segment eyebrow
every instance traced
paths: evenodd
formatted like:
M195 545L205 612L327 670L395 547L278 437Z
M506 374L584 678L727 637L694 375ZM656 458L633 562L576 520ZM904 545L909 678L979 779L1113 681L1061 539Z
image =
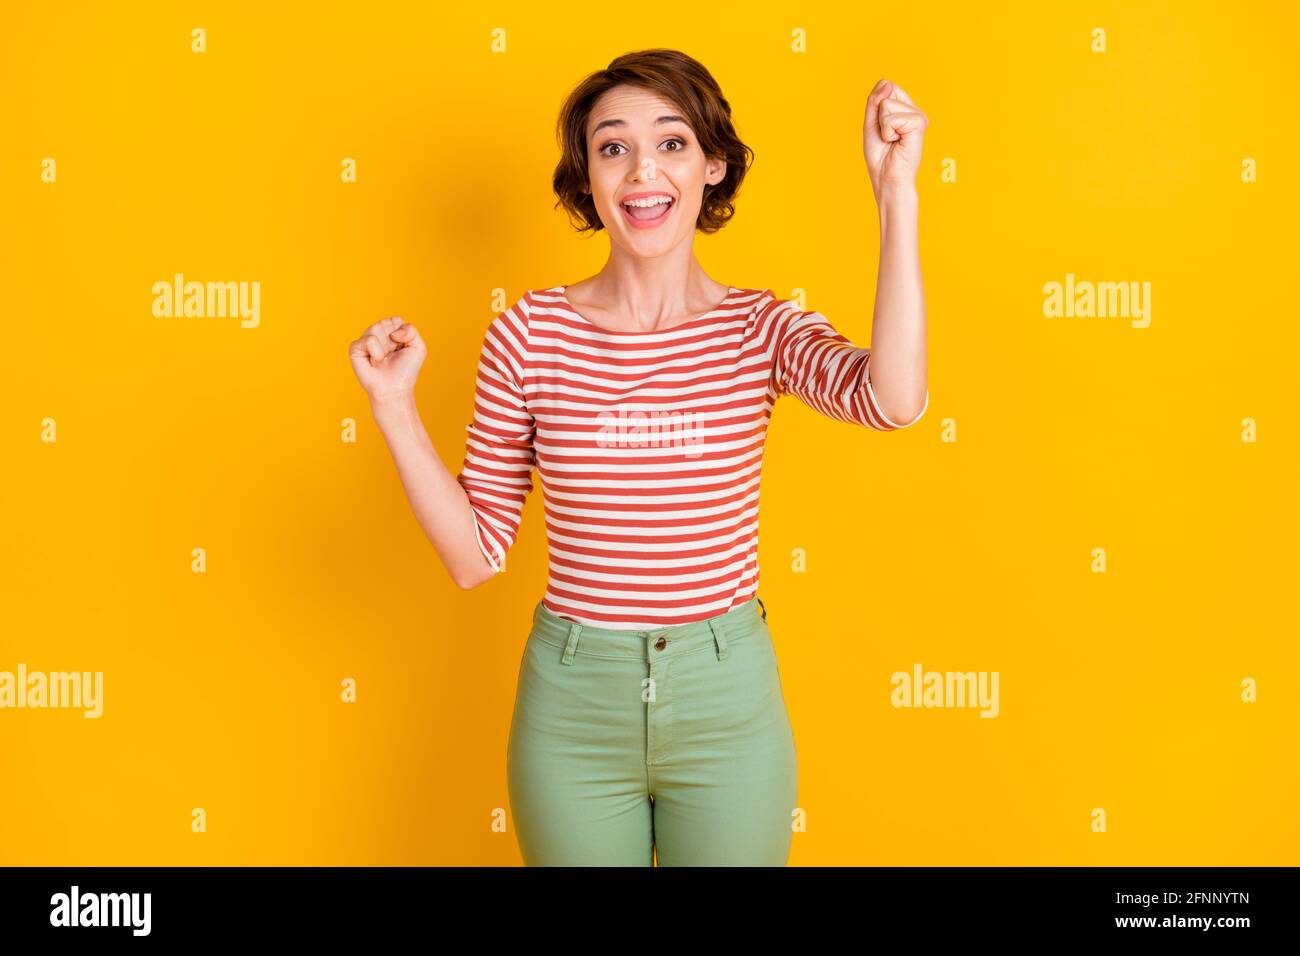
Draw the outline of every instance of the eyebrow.
M627 125L625 121L621 119L610 119L599 122L592 132L593 138L603 127L621 127ZM677 122L690 126L685 118L679 115L673 114L658 117L655 121L656 126L667 123Z

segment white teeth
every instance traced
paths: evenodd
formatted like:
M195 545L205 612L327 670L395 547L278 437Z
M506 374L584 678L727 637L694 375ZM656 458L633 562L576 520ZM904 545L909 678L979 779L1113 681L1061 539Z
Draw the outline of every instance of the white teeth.
M671 197L665 196L655 196L646 198L626 201L624 205L646 208L659 204L665 204L672 201Z

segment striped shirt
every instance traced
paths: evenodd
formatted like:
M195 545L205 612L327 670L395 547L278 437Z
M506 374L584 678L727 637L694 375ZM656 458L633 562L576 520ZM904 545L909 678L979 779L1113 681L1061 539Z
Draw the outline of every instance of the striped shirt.
M561 618L598 627L639 630L682 624L720 614L749 600L757 593L759 486L767 426L777 397L788 393L830 418L882 431L913 425L928 409L928 390L920 414L902 426L882 412L869 379L870 349L855 347L818 312L803 311L767 290L731 288L718 308L678 326L655 332L605 330L579 314L565 296L565 285L529 292L491 322L484 337L463 466L458 478L471 503L479 547L494 570L503 572L506 553L515 541L534 468L543 487L549 566L543 606Z

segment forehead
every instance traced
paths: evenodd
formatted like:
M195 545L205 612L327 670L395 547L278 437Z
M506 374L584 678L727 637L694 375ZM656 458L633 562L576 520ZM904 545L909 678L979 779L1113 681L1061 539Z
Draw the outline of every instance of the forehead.
M671 101L652 91L628 85L621 85L605 92L594 104L587 121L587 136L591 136L602 123L614 120L622 120L623 124L605 128L624 130L634 126L652 126L661 117L670 115L681 116L683 111Z

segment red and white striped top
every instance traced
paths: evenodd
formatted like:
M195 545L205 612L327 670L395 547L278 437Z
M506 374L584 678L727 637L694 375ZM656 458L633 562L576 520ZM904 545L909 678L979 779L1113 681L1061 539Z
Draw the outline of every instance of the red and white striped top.
M681 624L721 614L757 594L759 485L767 425L777 396L791 394L828 417L883 431L906 427L924 416L929 397L914 420L902 426L886 419L870 385L869 349L855 347L818 312L807 312L765 290L731 288L719 307L682 325L655 332L605 330L581 315L567 300L564 285L528 293L489 324L483 343L464 463L458 478L473 506L480 549L498 573L516 536L534 467L543 485L549 558L544 607L562 618L593 626L637 630Z

